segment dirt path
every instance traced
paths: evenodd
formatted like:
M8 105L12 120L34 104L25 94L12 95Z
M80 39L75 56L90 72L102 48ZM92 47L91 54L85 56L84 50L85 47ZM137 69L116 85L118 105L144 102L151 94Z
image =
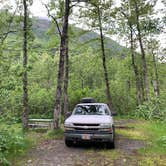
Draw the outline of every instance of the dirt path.
M144 147L145 145L144 141L130 139L120 135L116 135L116 146L115 150L113 150L105 149L104 144L92 144L88 144L74 145L76 146L70 148L66 147L63 140L50 140L42 142L37 148L31 150L28 156L28 159L22 163L22 165L29 166L94 166L107 166L111 165L116 166L133 166L138 165L139 158L139 154L137 152L138 149Z

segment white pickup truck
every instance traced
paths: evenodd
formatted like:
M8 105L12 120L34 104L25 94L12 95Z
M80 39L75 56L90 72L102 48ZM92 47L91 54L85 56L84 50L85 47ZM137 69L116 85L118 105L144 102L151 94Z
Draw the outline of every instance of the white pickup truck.
M109 149L110 148L114 148L115 146L114 140L115 136L115 131L114 124L111 111L107 105L108 104L102 103L79 103L81 104L77 104L73 111L71 116L66 119L64 124L65 130L65 134L64 132L65 138L65 143L68 147L72 146L74 142L85 141L106 142Z

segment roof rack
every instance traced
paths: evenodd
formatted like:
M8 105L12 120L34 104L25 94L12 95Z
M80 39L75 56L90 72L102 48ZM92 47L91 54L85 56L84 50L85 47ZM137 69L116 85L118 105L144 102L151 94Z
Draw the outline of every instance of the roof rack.
M96 100L94 98L90 97L85 97L87 98L82 98L80 101L80 103L96 103Z

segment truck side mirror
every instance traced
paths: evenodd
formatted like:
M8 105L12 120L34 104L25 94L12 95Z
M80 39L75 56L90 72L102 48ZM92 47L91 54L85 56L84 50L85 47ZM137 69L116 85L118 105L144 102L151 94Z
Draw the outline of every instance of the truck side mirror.
M117 116L117 112L113 111L111 111L111 116Z
M72 112L68 112L66 113L65 114L65 119L67 119L70 115L71 117Z

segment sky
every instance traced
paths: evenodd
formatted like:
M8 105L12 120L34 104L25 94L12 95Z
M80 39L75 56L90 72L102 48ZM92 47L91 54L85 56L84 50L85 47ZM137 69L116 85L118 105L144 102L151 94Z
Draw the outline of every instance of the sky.
M33 16L37 17L48 18L47 15L47 11L44 5L42 5L48 3L49 0L33 0L33 3L31 7L30 6L30 10ZM161 34L159 37L161 45L161 46L166 48L166 27L165 28L165 33ZM164 6L161 2L161 0L158 0L158 1L155 7L155 10L159 10L164 8ZM8 0L13 6L15 6L15 0ZM122 42L120 41L118 41L118 40L116 36L112 37L112 39L117 41L118 42ZM115 0L116 5L119 5L120 4L120 0ZM4 1L8 1L6 0L0 0L0 2L2 1L6 2ZM158 13L158 16L160 16L160 13ZM124 43L122 43L120 44L124 45ZM82 28L81 26L78 27ZM71 20L70 23L72 23Z
M48 0L34 0L33 3L32 7L30 8L32 9L30 9L34 16L39 17L47 17L47 11L45 7L44 7L42 3L44 3L44 4L48 2Z
M46 3L50 0L33 0L33 4L31 8L31 12L32 12L34 16L45 17L47 17L47 12L45 8L42 3ZM161 2L161 0L158 0L158 1L155 8L158 10L158 9L162 9L164 6ZM120 0L116 0L115 3L118 4L120 3ZM10 0L13 1L15 0Z
M46 3L49 1L47 0L34 0L31 9L30 9L34 16L39 17L47 18L47 12L45 8L42 3ZM163 34L159 36L162 47L166 47L166 31L165 34ZM159 10L164 8L164 6L161 2L161 0L158 0L157 4L156 5L155 10ZM117 5L120 4L120 0L116 0L115 2ZM116 36L114 36L113 39L116 40L117 40ZM124 43L120 43L123 45L124 45ZM120 42L119 40L118 42Z

